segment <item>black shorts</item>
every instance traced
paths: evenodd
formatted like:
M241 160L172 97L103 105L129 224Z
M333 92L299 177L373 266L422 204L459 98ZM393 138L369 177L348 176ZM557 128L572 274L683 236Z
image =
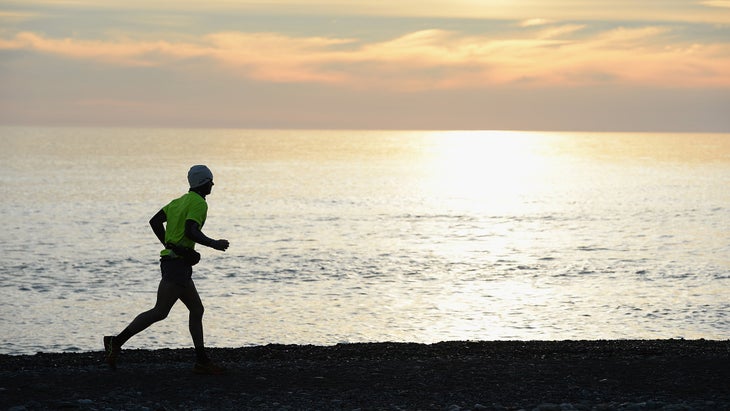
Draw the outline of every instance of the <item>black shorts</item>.
M170 258L164 257L160 259L160 264L162 279L184 286L188 284L192 276L192 266L180 258Z

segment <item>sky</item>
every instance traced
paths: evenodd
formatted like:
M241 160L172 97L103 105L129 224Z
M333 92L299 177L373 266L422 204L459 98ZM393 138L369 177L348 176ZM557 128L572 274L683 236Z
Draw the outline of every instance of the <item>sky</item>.
M730 132L730 0L254 0L0 0L0 125L345 129L380 129Z

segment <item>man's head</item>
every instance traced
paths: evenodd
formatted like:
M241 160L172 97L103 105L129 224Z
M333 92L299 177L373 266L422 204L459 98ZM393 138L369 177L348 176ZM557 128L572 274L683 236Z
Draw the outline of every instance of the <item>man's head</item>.
M205 191L210 192L210 188L213 184L213 174L207 166L203 165L195 165L190 168L188 175L188 180L191 190L195 189L196 191L205 188L209 188Z

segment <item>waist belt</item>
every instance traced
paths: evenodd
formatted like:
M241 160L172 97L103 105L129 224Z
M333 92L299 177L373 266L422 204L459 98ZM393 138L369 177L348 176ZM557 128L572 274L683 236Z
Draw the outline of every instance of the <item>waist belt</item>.
M196 264L200 261L200 254L192 248L185 247L176 245L171 243L166 244L167 249L171 250L171 252L168 256L172 258L182 258L186 262L192 266Z

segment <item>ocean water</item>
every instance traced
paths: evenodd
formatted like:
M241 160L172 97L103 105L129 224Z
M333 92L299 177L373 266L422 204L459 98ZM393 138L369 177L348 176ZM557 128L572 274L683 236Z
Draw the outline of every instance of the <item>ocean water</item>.
M204 258L193 274L206 309L204 324L208 347L234 347L272 343L326 345L347 342L393 341L607 339L695 338L728 339L730 330L730 134L563 133L403 131L273 131L245 130L0 127L0 208L4 224L0 236L0 354L101 350L101 336L120 332L138 313L152 307L159 278L158 257L160 246L148 225L149 218L170 200L186 192L186 171L192 164L207 163L216 175L204 231L211 237L228 239L232 245L226 253L200 247ZM129 340L128 348L172 348L192 346L187 329L187 309L178 302L168 318Z

